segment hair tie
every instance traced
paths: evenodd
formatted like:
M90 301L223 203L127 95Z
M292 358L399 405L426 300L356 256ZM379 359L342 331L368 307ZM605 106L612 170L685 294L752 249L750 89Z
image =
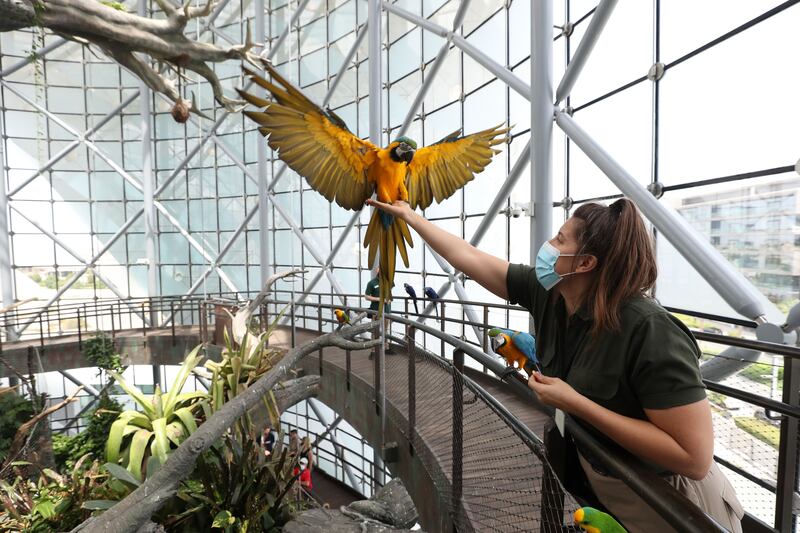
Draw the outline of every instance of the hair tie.
M619 200L609 205L609 210L617 216L620 215L624 206L625 200Z

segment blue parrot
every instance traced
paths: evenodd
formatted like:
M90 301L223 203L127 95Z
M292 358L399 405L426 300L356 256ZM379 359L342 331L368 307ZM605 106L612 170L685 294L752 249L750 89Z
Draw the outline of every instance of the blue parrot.
M407 283L404 283L404 287L406 292L412 299L414 304L415 312L418 316L419 314L417 299L417 296L415 291L413 287Z
M500 328L493 328L489 330L488 334L492 339L492 349L497 353L504 357L510 366L513 368L515 363L527 372L529 376L535 371L541 372L541 368L538 360L536 356L535 339L530 333L523 332Z
M425 287L424 289L424 293L426 297L432 300L436 300L440 299L440 298L437 292L431 287Z

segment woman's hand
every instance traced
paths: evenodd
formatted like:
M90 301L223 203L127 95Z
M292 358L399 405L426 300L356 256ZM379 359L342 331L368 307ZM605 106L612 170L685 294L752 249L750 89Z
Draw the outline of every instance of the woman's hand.
M583 397L568 384L559 378L551 377L546 376L538 372L534 372L528 380L528 386L534 391L541 402L545 404L562 410L569 413L573 413L576 402Z
M390 204L371 199L366 200L367 205L375 207L387 213L403 220L408 223L414 212L408 203L404 201L398 200Z

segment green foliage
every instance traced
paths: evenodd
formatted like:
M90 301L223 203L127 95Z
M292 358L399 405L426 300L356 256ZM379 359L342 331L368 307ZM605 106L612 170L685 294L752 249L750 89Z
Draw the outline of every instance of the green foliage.
M29 278L36 282L40 286L51 289L56 289L68 283L77 273L65 278L58 278L54 272L46 272L44 279L38 272L34 272L29 275ZM72 285L72 288L79 289L89 289L93 288L102 289L108 288L105 284L90 271ZM35 60L37 57L34 53L31 58Z
M60 469L72 469L77 461L86 454L90 454L93 459L102 459L104 455L106 442L112 425L123 408L117 401L104 394L100 398L97 406L88 412L83 418L88 421L87 427L80 433L74 436L60 435L52 435L53 451L56 462Z
M780 432L779 428L765 421L752 417L738 417L734 419L736 426L764 442L777 449L780 442Z
M113 340L108 336L101 332L100 334L86 341L84 345L83 353L87 360L91 365L106 370L112 370L118 372L121 370L120 356L115 349Z
M293 516L296 502L286 497L298 477L292 475L295 464L287 458L287 449L282 454L265 458L259 446L255 442L252 425L245 415L236 426L238 430L229 432L223 439L200 457L192 477L182 484L177 496L184 504L185 510L168 516L164 522L166 526L184 531L202 531L214 528L227 532L256 531L279 531ZM279 361L285 352L265 346L265 342L280 317L279 315L264 335L247 337L237 346L225 332L225 345L220 362L207 361L204 366L212 372L210 392L210 411L214 411L245 390ZM280 418L274 397L270 394L263 400L276 428Z
M742 370L739 374L753 381L766 385L771 385L772 379L773 366L763 363L753 363ZM778 387L782 389L784 371L783 367L778 367Z
M84 465L86 457L77 462L71 475L61 475L49 469L43 469L38 480L32 480L19 476L12 482L0 481L0 501L4 512L0 513L0 531L23 531L35 533L46 533L70 530L91 516L98 506L86 505L93 501L116 502L130 492L128 488L110 478L101 468L99 462L95 461L88 469Z
M113 9L126 12L127 10L123 3L115 1L104 0L100 0L100 3Z
M34 416L34 408L30 400L17 394L14 391L8 390L0 395L0 463L5 460L8 451L14 437L20 425L29 420Z
M121 461L135 478L141 480L150 458L155 457L159 464L163 464L170 452L197 429L196 414L205 404L207 396L204 392L180 393L187 379L202 358L199 345L192 352L188 354L167 394L162 394L160 387L156 387L155 394L148 398L137 388L129 384L117 373L110 371L116 382L142 409L142 411L128 410L121 413L111 425L106 444L106 458L108 462L115 463Z
M200 456L191 481L183 483L176 496L185 503L186 511L168 517L164 523L170 529L179 529L183 531L203 531L213 528L221 529L226 532L237 532L246 530L267 532L278 531L291 519L295 511L296 502L286 497L296 480L292 474L293 464L287 457L288 450L284 449L280 456L266 461L253 438L246 438L242 444L235 436L229 434L219 443Z

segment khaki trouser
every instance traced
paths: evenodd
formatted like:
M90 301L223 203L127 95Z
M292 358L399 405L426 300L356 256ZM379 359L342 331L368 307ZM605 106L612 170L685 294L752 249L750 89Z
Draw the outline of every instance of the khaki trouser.
M676 531L621 480L598 473L592 467L582 456L578 454L582 466L596 495L603 504L625 527L631 533L672 533ZM697 481L680 475L674 475L664 479L718 523L733 533L742 533L741 518L744 512L732 486L714 461L707 476L702 480Z

